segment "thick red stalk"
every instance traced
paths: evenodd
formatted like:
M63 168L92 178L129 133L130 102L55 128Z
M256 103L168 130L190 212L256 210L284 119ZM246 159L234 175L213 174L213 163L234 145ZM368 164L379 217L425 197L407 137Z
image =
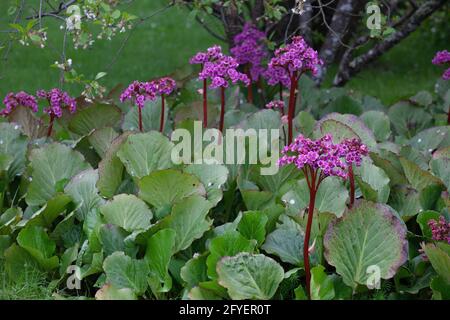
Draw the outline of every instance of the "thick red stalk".
M291 83L289 100L288 111L288 144L291 144L293 139L293 120L295 113L296 91L298 84L298 80L296 71L291 77Z
M47 137L51 137L54 123L54 115L52 114L50 114L50 118L49 125L47 133Z
M349 172L350 190L350 201L349 208L351 209L353 207L355 199L355 184L353 170L353 166L351 163L349 166Z
M206 128L207 128L208 117L207 112L208 112L207 107L207 79L204 79L203 82L203 127Z
M279 100L282 101L283 101L283 86L281 82L279 85Z
M315 205L316 194L318 186L316 188L316 181L315 176L311 176L309 205L308 210L308 217L306 229L305 234L303 252L304 259L304 263L306 278L306 291L309 298L310 298L310 289L311 275L310 268L309 249L309 245L312 226L313 217Z
M140 132L143 132L143 128L142 115L142 108L138 106L138 110L139 122L139 128Z
M221 106L220 119L220 123L219 128L220 132L223 132L224 122L225 104L225 87L221 87Z
M247 75L250 80L250 82L248 86L247 87L248 92L247 93L247 101L251 104L253 104L254 100L253 93L253 87L251 74L250 70L250 66L248 64L246 67L246 71Z
M449 107L448 113L447 124L450 125L450 105Z
M164 124L165 108L165 97L163 93L161 96L161 111L160 128L160 132L162 133L164 128Z

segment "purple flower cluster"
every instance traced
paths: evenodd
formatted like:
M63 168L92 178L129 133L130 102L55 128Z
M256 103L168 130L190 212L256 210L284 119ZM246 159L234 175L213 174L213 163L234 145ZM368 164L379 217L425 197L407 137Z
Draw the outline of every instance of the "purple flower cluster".
M242 32L235 36L233 40L235 45L230 51L240 65L244 65L248 64L250 68L249 70L252 80L257 80L264 71L262 66L262 62L267 55L267 51L264 42L266 35L250 23L246 23Z
M206 52L200 52L190 59L190 64L204 64L207 62L212 62L223 57L222 49L219 45L215 45L209 48L208 48Z
M360 164L362 156L367 155L368 151L366 145L354 143L353 140L347 140L339 144L333 144L331 135L329 134L317 140L313 140L306 138L302 135L298 136L293 143L283 149L282 156L278 161L278 165L282 166L290 164L294 164L297 168L302 169L307 166L314 170L320 170L323 175L328 176L337 176L347 180L348 176L348 167L350 163Z
M169 77L164 77L150 82L150 86L152 91L157 95L169 95L175 90L176 86L176 81Z
M266 106L267 109L278 109L283 110L285 106L285 105L284 101L280 100L276 100L269 102Z
M23 91L16 93L12 93L7 94L3 101L5 107L1 112L0 110L0 115L4 116L8 116L13 110L19 106L30 108L35 114L38 110L38 107L36 99L34 96L30 95Z
M439 221L434 220L430 220L428 223L429 228L430 227L432 234L432 239L436 241L444 241L450 244L450 222L447 222L444 216L440 216Z
M291 83L290 77L288 72L283 68L269 65L268 67L263 74L264 77L269 85L274 86L280 84L285 87L290 87Z
M155 100L156 96L155 87L149 82L143 82L135 81L130 84L127 88L120 96L120 101L123 102L129 100L136 104L141 110L144 106L146 101L151 100Z
M38 98L42 99L46 99L49 103L49 107L45 108L43 111L51 116L59 118L62 116L63 108L69 108L70 113L75 113L77 105L75 99L69 96L68 92L64 92L57 88L54 88L47 92L44 90L39 90L36 94Z
M346 154L345 159L348 165L349 164L355 164L356 166L360 166L362 161L362 157L368 155L369 151L366 145L362 144L361 140L357 139L358 138L355 138L351 139L346 139L341 143L343 144L345 149L346 149Z
M438 52L437 52L435 56L432 61L433 64L438 65L446 64L450 63L450 52L449 52L446 50ZM450 80L450 68L448 68L444 73L442 77L445 80Z
M246 85L250 85L250 80L248 76L238 71L237 68L240 66L234 57L223 55L222 57L213 62L208 62L204 63L203 68L199 75L199 79L203 80L207 79L211 79L212 83L211 82L210 88L229 87L229 80L234 84L240 81Z
M298 73L302 73L308 71L312 71L313 75L317 74L318 70L317 66L323 64L323 62L319 57L317 51L311 48L301 36L293 37L292 42L283 47L280 48L275 51L275 55L269 63L269 67L266 76L270 80L271 77L275 77L275 79L282 79L288 76L289 78ZM276 69L281 69L285 71L284 73Z

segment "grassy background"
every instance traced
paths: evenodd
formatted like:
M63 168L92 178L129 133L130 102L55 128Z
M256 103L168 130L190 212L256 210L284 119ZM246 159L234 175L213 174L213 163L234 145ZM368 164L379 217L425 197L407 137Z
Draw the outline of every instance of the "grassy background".
M197 24L188 22L187 11L177 8L170 8L169 10L150 19L139 26L132 34L126 46L111 69L107 69L119 49L126 34L117 35L112 41L98 40L92 49L84 50L74 50L72 44L68 44L67 57L73 60L75 69L91 78L100 71L108 71L108 76L103 80L103 84L110 88L119 83L127 83L136 79L142 80L171 73L175 68L183 66L194 53L218 42ZM348 88L358 90L381 99L385 104L389 105L402 98L411 96L420 90L432 90L435 82L443 70L430 64L435 51L445 49L446 36L436 37L430 32L428 27L424 27L395 48L349 82ZM48 17L49 37L53 48L38 49L30 47L24 47L16 43L8 56L8 61L0 63L0 97L10 91L24 90L32 92L40 88L48 89L58 84L59 71L48 67L60 58L63 34L59 28L60 22ZM140 16L148 16L165 5L166 0L135 1L127 10ZM6 12L10 1L0 1L0 12ZM0 17L0 31L8 28L5 17ZM0 42L5 39L5 34L0 34ZM80 88L68 88L77 93ZM332 80L330 76L325 83L330 84Z

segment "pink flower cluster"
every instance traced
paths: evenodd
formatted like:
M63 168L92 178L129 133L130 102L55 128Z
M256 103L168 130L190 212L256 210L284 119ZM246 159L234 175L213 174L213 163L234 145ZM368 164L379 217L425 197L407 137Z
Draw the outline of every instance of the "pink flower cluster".
M135 81L128 86L120 96L120 101L123 102L130 100L140 108L142 109L144 106L146 101L152 101L156 99L158 95L169 95L175 90L176 86L176 81L169 77L164 77L159 79L148 82L143 82Z
M74 113L76 110L77 104L75 99L69 96L68 92L64 92L57 88L55 88L48 91L43 90L39 90L36 94L38 98L42 99L46 99L49 103L49 107L45 108L44 112L54 117L60 118L63 112L63 108L69 108L70 113Z
M13 110L19 106L30 108L35 114L38 110L38 106L35 96L30 95L23 91L16 93L12 93L7 94L3 101L5 107L1 112L0 110L0 115L4 116L8 116Z
M156 100L156 94L149 82L143 82L135 81L130 84L120 96L120 101L123 102L129 100L136 104L141 110L144 106L146 101L151 100Z
M438 65L446 64L450 63L450 52L449 52L446 50L438 52L437 52L435 56L432 61L433 64ZM448 68L444 73L442 77L445 80L450 80L450 68Z
M297 137L293 143L283 149L282 156L278 161L278 165L282 166L290 164L294 164L297 168L302 169L307 166L315 170L319 170L326 176L337 176L347 180L348 176L348 166L353 163L360 165L361 161L361 157L368 154L368 150L366 146L360 143L356 143L352 140L345 140L343 143L337 144L332 143L332 135L328 134L317 140L312 140L301 135Z
M157 95L169 95L175 90L176 86L176 81L169 77L164 77L150 82L150 86L152 91Z
M190 63L193 64L204 64L207 62L212 62L223 57L222 49L219 45L215 45L209 48L208 48L206 52L200 52L190 59Z
M249 64L250 69L249 70L252 80L257 80L264 71L262 66L262 62L267 55L267 51L264 42L266 35L250 23L246 23L241 33L240 33L233 38L235 46L230 51L240 65L244 65Z
M206 62L204 65L202 70L199 75L199 79L203 80L207 79L211 79L212 82L210 86L212 89L221 87L225 88L229 86L229 80L234 84L240 81L246 85L250 85L250 80L248 76L238 71L239 64L237 62L233 57L224 55L223 57L219 59L214 62Z
M345 159L348 165L349 164L355 164L356 166L360 166L362 161L362 157L368 155L369 151L366 145L362 144L361 140L357 139L358 138L355 138L351 139L346 139L341 143L343 144L345 149L346 149L346 154Z
M444 241L450 244L450 222L447 222L444 216L440 216L439 221L434 220L430 220L428 223L429 228L430 227L432 234L432 239L436 241Z
M280 100L276 100L269 102L266 106L267 109L278 109L283 110L285 106L285 105L284 101Z
M268 80L269 84L274 83L283 83L285 86L287 81L282 79L290 78L296 74L311 71L315 75L318 71L318 65L322 65L323 61L319 57L317 52L309 46L301 36L293 37L292 42L283 47L280 48L275 51L275 55L269 63L268 69L266 72L266 77Z

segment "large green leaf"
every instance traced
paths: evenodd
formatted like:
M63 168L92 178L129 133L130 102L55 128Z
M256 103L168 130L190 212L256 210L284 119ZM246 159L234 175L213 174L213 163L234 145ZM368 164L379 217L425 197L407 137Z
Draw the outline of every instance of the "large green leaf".
M204 282L208 280L207 271L206 258L207 260L207 254L200 255L196 254L191 259L187 261L185 265L181 268L180 273L181 278L186 282L186 287L191 288L198 285L200 282Z
M111 224L104 224L99 227L98 235L100 242L101 248L104 252L106 257L107 256L117 251L122 251L126 254L130 256L136 256L137 248L133 242L126 241L126 239L130 234L118 226ZM90 240L91 242L93 238L91 236Z
M432 172L434 176L438 177L441 181L443 181L448 191L449 189L450 191L450 157L434 158L433 156L433 158L430 162L431 173Z
M362 165L358 168L356 178L360 189L365 199L376 202L386 203L388 200L390 192L389 183L390 183L390 179L382 169L374 165L368 161L363 161Z
M241 252L247 252L252 253L254 250L256 245L255 241L248 240L244 237L237 231L229 231L213 239L212 240L209 247L210 254L209 255L206 262L207 266L207 273L210 278L213 279L217 278L216 266L218 261L222 258L226 256L233 256Z
M8 180L12 180L15 176L23 173L25 169L27 146L28 145L26 136L22 134L19 129L19 125L15 124L5 123L0 123L0 155L8 156L9 159L7 169L8 167Z
M97 170L87 170L78 174L69 182L65 188L65 193L71 196L74 203L78 206L77 213L79 220L83 220L90 211L95 209L102 205L104 201L99 195L96 185L98 180L98 174Z
M391 136L390 122L389 118L384 112L372 110L363 113L360 117L364 122L367 127L372 130L375 136L376 140L381 142L385 141Z
M335 294L334 287L333 278L325 273L325 268L321 264L311 269L311 300L330 300L334 298Z
M50 270L58 267L59 261L58 257L54 255L56 247L55 242L51 240L45 231L43 227L39 226L28 226L21 230L17 237L17 241L20 246L24 249L32 256L36 259L40 266L47 270Z
M400 156L400 162L402 166L406 176L410 184L418 191L422 191L423 189L432 185L442 185L442 181L431 174L427 171L423 170L416 164L411 161L404 158Z
M445 243L440 243L434 244L430 243L422 246L423 250L430 261L433 267L442 279L450 286L450 245Z
M332 134L334 142L340 142L346 138L358 138L373 151L378 149L375 137L373 133L364 123L364 122L354 115L346 114L331 113L326 116L316 123L316 126L314 131L314 135L317 139L328 133Z
M211 203L197 195L196 195L183 199L183 201L176 203L173 207L171 214L162 220L160 224L162 228L172 228L176 233L174 253L188 248L194 240L201 238L206 231L210 229L212 222L207 217L209 211L212 207Z
M6 249L4 253L5 261L5 270L8 276L8 278L14 281L21 282L27 281L28 279L30 269L40 270L41 269L39 265L35 259L24 249L17 245L18 244L13 243L10 247Z
M295 265L296 266L303 266L303 255L304 233L300 226L293 221L285 220L285 223L280 225L271 233L267 236L262 248L266 253L278 256L283 262Z
M390 207L361 200L341 218L330 223L324 241L326 258L328 263L336 267L336 272L342 276L345 283L354 288L359 284L365 285L370 275L369 268L374 266L379 268L381 278L388 279L394 276L398 268L407 260L408 252L408 243L406 239L406 228Z
M130 135L124 144L120 148L117 154L125 166L129 174L134 177L142 178L157 170L167 169L173 166L171 159L171 152L174 144L165 136L158 132L153 131L148 133L136 134Z
M128 288L133 290L138 295L144 294L148 286L147 281L149 270L148 266L145 260L141 260L133 259L121 252L116 252L106 258L103 264L103 268L106 274L106 281L119 289Z
M150 275L149 283L151 288L155 295L159 292L166 292L170 290L172 286L172 280L168 272L169 264L172 257L176 239L176 232L171 229L164 229L159 231L148 239L145 257L149 267Z
M101 211L104 216L106 221L121 227L127 231L132 232L138 230L144 230L150 226L153 215L151 211L143 201L133 195L120 194L116 196L108 203L101 207Z
M117 151L119 150L121 146L130 134L128 131L114 140L99 165L98 172L99 170L99 180L97 186L99 190L101 195L105 197L110 198L114 196L122 182L124 167L117 155Z
M397 133L406 137L410 137L427 127L431 123L432 119L431 115L422 108L413 106L408 102L402 101L389 108L388 115Z
M145 177L139 181L139 197L148 203L159 209L172 206L175 203L191 195L199 195L204 196L206 192L204 187L197 177L193 175L185 173L172 169L167 169L169 170L156 171Z
M349 196L348 191L343 184L341 179L334 177L327 177L321 184L316 195L315 209L319 212L327 212L335 214L339 218L343 213L346 208L346 203ZM297 214L303 211L309 204L309 189L305 178L297 182L289 192L282 197L283 200L286 204L289 211L293 214Z
M219 276L219 284L227 289L230 297L234 300L254 299L263 300L267 300L272 298L277 290L281 282L284 278L284 270L277 262L270 258L261 254L241 253L233 257L225 257L217 264L217 272Z
M430 153L439 147L448 147L447 142L450 136L450 126L442 126L440 127L435 127L429 128L420 132L412 138L410 139L409 144L414 148L421 151Z
M223 197L222 189L227 180L228 176L228 171L227 167L223 165L213 164L210 165L206 164L198 165L200 164L193 164L186 167L184 171L193 175L197 177L201 182L205 188L207 193L207 198L213 205L217 205Z
M21 221L20 225L39 225L45 227L50 227L53 222L63 213L65 212L67 206L72 200L70 196L63 194L59 193L51 199L41 208L35 212L27 219Z
M258 211L248 211L243 213L241 220L239 221L237 229L244 237L250 240L255 239L259 246L264 242L266 231L266 225L268 221L268 217L264 212Z
M105 158L104 157L111 145L111 144L119 135L112 127L106 127L101 129L96 129L88 138L89 142L94 149L101 158Z
M28 205L33 206L43 205L57 193L59 188L63 189L67 182L78 173L91 168L84 160L81 154L64 145L56 143L52 143L42 148L33 150L30 157L32 172L32 180L29 186L26 198Z
M94 104L94 105L78 110L76 114L70 119L69 125L69 129L75 133L81 135L86 135L90 133L95 129L100 129L106 127L112 127L119 123L121 119L122 115L120 109L116 106L112 105L100 104Z
M31 109L23 106L18 105L8 116L9 123L14 123L20 126L21 131L26 135L32 140L39 138L41 138L45 136L47 130L47 126L43 124L43 121L35 115Z

